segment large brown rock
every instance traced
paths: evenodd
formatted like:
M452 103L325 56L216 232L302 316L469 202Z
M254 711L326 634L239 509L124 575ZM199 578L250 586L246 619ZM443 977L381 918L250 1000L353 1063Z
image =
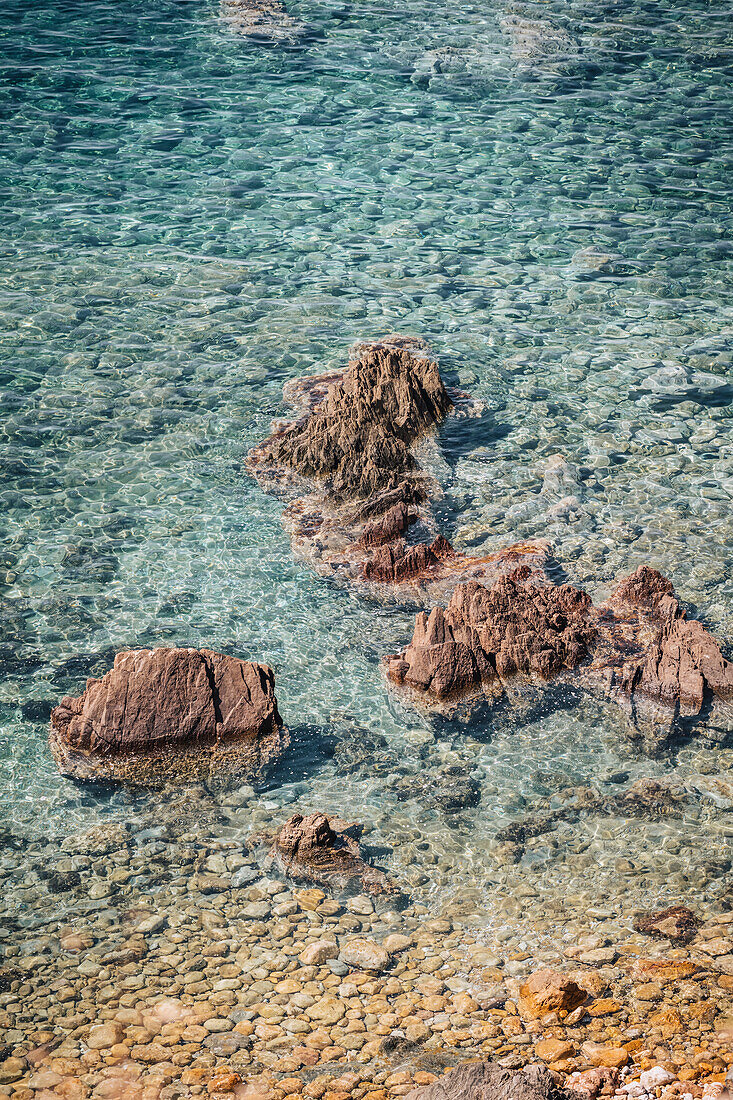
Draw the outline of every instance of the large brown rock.
M584 1003L588 997L588 992L580 986L568 975L548 968L536 971L520 987L518 1010L523 1019L528 1020L540 1019L550 1013L569 1013Z
M170 779L209 778L219 774L255 778L279 757L288 743L274 696L274 675L268 667L206 650L160 648L124 651L116 655L113 668L100 679L90 679L81 696L64 698L51 714L50 748L62 772L77 778L115 780L148 784Z
M392 335L353 347L348 368L288 383L283 394L303 414L298 421L277 424L272 434L249 453L248 468L266 490L294 494L282 517L295 553L323 575L367 587L370 595L397 590L400 599L442 598L460 580L472 576L490 580L526 560L537 566L543 564L548 548L540 542L477 558L456 552L442 535L437 538L430 503L439 490L436 481L421 469L415 448L452 412L467 416L478 410L464 394L449 394L425 342L415 337ZM404 540L410 528L413 542Z
M366 862L362 855L358 839L362 830L361 826L321 813L307 815L295 814L283 826L277 834L269 854L271 859L286 876L298 881L313 882L332 887L342 888L355 886L373 895L400 894L399 888L385 873Z
M412 641L402 653L385 657L384 666L389 680L423 704L450 714L459 706L495 703L530 682L535 689L552 680L571 683L619 702L629 718L631 736L654 748L664 744L676 728L703 720L706 735L717 740L733 728L733 664L724 658L717 642L698 620L687 620L668 579L646 566L622 581L609 599L595 609L586 593L567 585L552 585L543 571L524 566L500 577L489 589L476 581L459 584L446 607L417 615Z
M519 1070L511 1070L490 1062L477 1063L472 1062L452 1070L431 1084L414 1090L408 1094L407 1100L568 1100L561 1083L561 1078L542 1066L531 1065Z
M406 479L410 483L419 466L410 448L421 436L441 422L453 405L442 381L435 361L424 355L422 342L393 339L360 346L341 378L334 378L309 416L276 432L253 453L256 461L291 469L306 477L326 480L329 494L339 500L369 496L382 490L399 488Z

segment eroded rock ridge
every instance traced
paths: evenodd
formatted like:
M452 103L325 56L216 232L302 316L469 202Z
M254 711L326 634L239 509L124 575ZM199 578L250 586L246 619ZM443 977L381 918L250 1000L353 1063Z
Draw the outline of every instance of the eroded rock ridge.
M422 601L443 597L461 580L473 576L489 581L525 562L537 566L544 564L548 551L547 543L522 544L481 557L469 557L455 550L436 530L429 502L440 493L438 482L422 468L417 454L449 413L473 413L477 409L465 395L448 392L425 342L415 337L391 335L381 340L354 345L347 369L289 382L283 395L302 413L301 420L277 425L272 434L249 453L248 468L266 490L292 495L283 517L295 553L309 562L319 573L367 586L373 594L387 590Z
M525 567L497 580L490 589L474 581L457 586L447 606L418 614L412 641L402 653L384 659L389 680L432 709L450 714L483 703L495 704L518 692L525 695L554 682L573 683L619 702L628 716L632 737L656 744L666 741L675 728L703 720L709 737L717 740L733 727L733 664L724 658L717 642L698 620L688 620L674 594L670 580L645 565L620 583L610 597L596 609L587 594L569 585L552 585L544 574Z

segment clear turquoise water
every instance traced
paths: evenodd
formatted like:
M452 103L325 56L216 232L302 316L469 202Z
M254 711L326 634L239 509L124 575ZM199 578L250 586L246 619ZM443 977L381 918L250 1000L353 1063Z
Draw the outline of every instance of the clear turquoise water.
M569 578L601 595L615 577L647 561L670 574L680 594L726 641L733 635L733 535L731 193L733 35L727 3L468 3L292 4L315 33L302 49L267 49L232 36L207 0L0 4L3 45L0 207L2 258L0 604L0 798L12 829L58 837L108 819L155 812L145 800L80 791L57 775L45 743L47 705L109 666L109 650L131 645L202 644L271 662L296 747L259 801L269 816L291 803L359 814L394 851L391 864L428 896L508 887L638 898L715 897L726 890L730 793L709 797L710 774L733 780L733 749L692 742L655 761L632 756L613 709L577 707L517 727L435 728L387 696L376 662L408 638L413 615L402 608L372 607L293 562L275 499L264 496L242 469L245 452L280 414L283 381L342 363L351 341L397 330L428 337L447 377L487 400L490 412L476 427L449 423L443 434L444 526L458 544L497 546L534 533L550 537ZM492 859L490 841L498 825L529 809L540 791L594 781L611 790L618 772L672 777L692 792L689 816L661 825L588 820L506 873ZM422 775L447 759L473 771L483 784L482 804L449 821L414 798L398 803L380 775L341 775L326 750L345 713L388 740L400 771ZM546 459L561 452L578 472L569 489L542 482Z

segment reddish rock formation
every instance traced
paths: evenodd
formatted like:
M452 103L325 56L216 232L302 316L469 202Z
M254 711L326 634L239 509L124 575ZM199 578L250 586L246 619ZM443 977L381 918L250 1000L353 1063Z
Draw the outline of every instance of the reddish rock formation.
M614 1095L619 1075L618 1070L611 1067L602 1066L582 1071L566 1080L566 1086L574 1100L595 1100L600 1095Z
M411 485L419 484L418 464L410 448L421 436L441 422L453 405L440 376L436 363L423 353L423 345L417 342L391 340L361 346L341 377L333 376L322 397L303 420L281 428L251 453L252 463L288 468L306 477L325 480L327 493L336 501L370 496L384 489L398 489L405 480Z
M694 938L701 923L691 910L683 906L673 906L656 912L643 913L636 916L633 923L634 929L640 933L656 937L665 938L676 944L687 944Z
M536 580L526 565L497 580L489 590L474 580L458 586L445 610L439 607L417 616L413 640L403 654L385 659L387 675L395 683L424 694L440 706L468 693L493 698L503 695L505 681L520 674L547 680L564 669L574 668L587 656L595 635L588 595L567 585L555 586Z
M612 596L596 610L586 594L568 585L551 585L544 576L525 567L499 579L490 589L474 581L457 586L447 607L418 615L412 640L403 653L384 658L387 677L426 705L450 714L458 707L503 698L510 687L530 683L534 688L552 679L570 681L622 704L630 720L632 735L654 746L664 742L679 722L704 718L707 735L716 739L733 727L733 664L724 659L714 638L696 620L688 620L675 597L670 581L646 566L621 582Z
M733 726L733 664L723 657L718 643L699 621L687 619L675 596L671 582L653 569L642 565L635 573L621 581L615 591L598 609L599 641L587 678L590 686L600 686L603 692L621 703L638 738L651 746L664 742L675 728L705 718L706 736L720 740Z
M254 778L279 757L289 740L278 713L273 672L266 666L247 662L207 650L161 649L124 651L116 655L113 668L100 679L90 679L81 696L64 698L51 714L50 748L62 772L78 778L115 780L148 784L170 779L209 778L219 773Z
M379 518L366 524L358 542L359 547L369 548L380 547L398 541L412 523L416 522L419 517L417 513L411 512L404 500L392 506L392 507ZM365 570L369 563L369 559L365 564Z
M305 816L297 813L286 822L276 836L269 855L282 872L292 879L340 888L355 886L373 895L390 895L400 893L399 888L385 873L367 863L361 854L359 842L362 826L320 813Z
M391 584L398 584L405 580L423 577L431 573L443 562L458 557L451 544L440 534L430 545L423 543L411 546L406 545L402 539L398 539L388 546L381 546L371 558L366 560L363 567L363 577L367 580Z
M541 567L547 555L546 543L528 544L475 559L456 552L442 536L436 537L429 501L439 491L436 482L421 469L413 449L458 405L461 412L474 408L464 395L449 396L424 340L393 335L376 342L360 344L353 348L348 369L288 383L283 394L304 414L299 421L277 424L271 436L253 449L248 458L249 469L268 491L297 493L282 517L295 553L309 562L320 574L368 586L373 596L382 591L398 592L400 599L441 599L461 579L473 576L491 580L524 561ZM413 537L409 543L404 539L410 529Z

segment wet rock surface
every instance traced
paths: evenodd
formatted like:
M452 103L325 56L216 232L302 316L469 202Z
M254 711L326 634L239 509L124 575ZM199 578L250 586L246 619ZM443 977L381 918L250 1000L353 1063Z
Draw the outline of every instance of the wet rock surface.
M496 581L490 589L474 581L458 586L446 608L418 614L412 641L403 653L385 658L387 679L426 705L449 714L461 707L503 701L554 681L575 684L620 702L629 720L631 736L647 746L662 746L675 730L700 721L708 738L721 739L733 726L733 664L724 658L716 641L697 620L688 620L674 595L671 583L654 570L644 566L621 582L611 597L595 609L586 593L567 585L551 585L546 576L524 567Z
M289 383L283 393L304 415L296 422L277 425L272 435L249 453L248 468L266 490L293 496L282 517L295 553L309 562L319 573L368 587L372 596L390 589L402 599L424 601L451 590L460 579L470 576L493 578L524 562L543 564L549 548L540 540L475 558L456 551L444 537L436 534L430 502L440 491L436 480L423 470L417 455L448 414L471 415L478 411L464 394L449 395L425 341L415 337L391 335L381 340L354 345L347 369Z
M488 1062L456 1068L434 1083L408 1093L409 1100L563 1100L565 1093L560 1079L543 1067L534 1066L515 1072L494 1063Z
M569 977L559 972L545 968L534 973L519 989L518 1012L523 1019L530 1020L541 1018L551 1013L567 1015L582 1005L588 999L588 992Z
M549 679L563 668L574 668L587 656L595 631L589 615L590 601L586 595L570 587L534 583L530 569L524 567L500 579L489 590L476 582L459 585L446 609L436 608L428 615L418 614L411 646L399 657L387 659L387 674L392 681L437 699L450 699L479 687L490 694L503 694L503 682L519 674Z
M384 490L396 490L420 498L427 490L411 448L420 437L441 422L453 406L435 362L428 357L426 344L419 339L388 337L384 341L356 346L348 368L339 380L331 380L322 398L303 421L282 428L253 452L253 462L288 468L306 477L325 479L328 492L338 501L370 497Z
M77 778L153 784L172 778L215 777L219 774L250 778L260 774L279 757L289 742L276 705L273 673L267 666L250 663L209 650L180 649L128 650L116 655L113 668L98 680L88 680L85 691L79 697L66 697L51 713L50 748L62 772Z
M339 888L357 885L368 893L375 895L395 895L400 893L399 887L383 872L367 863L361 853L359 841L362 831L361 825L318 813L307 816L296 814L278 832L270 851L270 858L288 878Z

